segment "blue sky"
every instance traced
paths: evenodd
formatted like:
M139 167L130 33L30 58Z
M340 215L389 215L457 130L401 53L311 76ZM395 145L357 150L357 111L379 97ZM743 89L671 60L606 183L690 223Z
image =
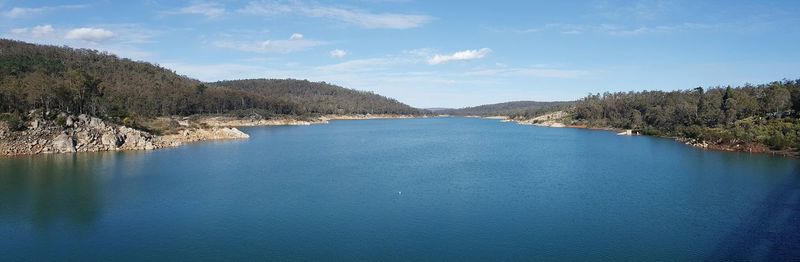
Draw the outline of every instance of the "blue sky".
M248 78L293 78L327 82L389 96L417 107L459 107L516 100L537 100L542 101L578 99L591 92L643 90L672 90L706 86L767 82L787 78L800 78L800 1L423 1L419 0L283 1L109 1L0 1L0 33L2 37L38 43L64 45L102 50L124 57L156 63L182 74L205 81Z

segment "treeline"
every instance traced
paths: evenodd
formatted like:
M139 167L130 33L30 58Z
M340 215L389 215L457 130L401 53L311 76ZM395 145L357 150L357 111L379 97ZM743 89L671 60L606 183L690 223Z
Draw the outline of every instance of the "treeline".
M321 113L326 114L418 114L422 112L418 109L413 108L394 99L388 98L369 92L344 88L322 82L311 82L304 80L280 79L251 79L243 80L222 81L209 84L215 87L224 87L236 91L274 99L293 105L291 114Z
M262 114L298 115L321 114L351 114L384 113L410 114L421 112L397 101L371 93L348 89L324 83L315 83L303 80L250 80L230 81L207 84L178 74L168 69L149 63L136 61L93 50L31 44L12 40L0 39L0 113L22 114L39 108L43 114L63 112L75 114L88 114L109 119L121 119L133 116L145 117L215 113L234 113L252 109Z
M576 103L573 112L575 120L590 126L636 129L646 134L693 138L715 143L736 145L757 143L767 145L773 149L800 148L800 121L797 113L800 109L800 80L785 80L759 85L747 85L739 87L717 87L706 89L700 87L690 90L666 92L662 91L623 92L617 93L591 94Z
M555 111L561 109L566 109L575 102L548 102L526 101L514 101L510 102L483 105L479 106L456 109L440 110L435 112L441 114L462 115L494 116L498 115L516 117L533 117L547 111Z

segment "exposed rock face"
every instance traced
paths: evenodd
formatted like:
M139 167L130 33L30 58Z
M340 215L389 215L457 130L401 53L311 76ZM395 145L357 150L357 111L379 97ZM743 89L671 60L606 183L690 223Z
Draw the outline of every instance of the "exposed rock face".
M197 120L186 118L177 121L177 132L168 135L158 136L140 130L108 123L98 118L85 115L74 116L62 114L64 121L63 125L57 125L53 121L35 120L29 122L29 129L24 131L10 131L5 122L0 122L0 155L18 155L48 153L60 153L125 150L151 150L161 148L180 146L182 143L209 140L238 139L246 139L250 136L232 126L240 126L302 125L323 124L331 120L343 120L393 118L407 118L414 117L409 115L384 115L380 114L352 115L331 115L303 120L288 118L268 119L258 116L247 118L219 117L203 117Z
M51 149L52 151L47 152L60 153L72 153L76 152L75 142L71 136L66 133L62 133L53 139Z
M517 120L516 122L523 125L532 125L550 127L566 127L566 125L560 121L568 114L563 111L557 111L550 113L546 114L529 119Z
M149 150L180 145L181 142L165 141L149 133L127 127L108 124L101 119L83 115L76 117L70 116L66 117L65 127L55 125L54 123L42 120L32 120L28 130L17 132L12 132L4 125L0 126L0 133L3 138L0 142L0 155L12 155L50 153L64 153L123 150Z
M176 134L164 136L160 138L165 141L192 142L207 140L216 140L239 139L245 139L249 138L249 135L235 128L221 128L216 127L208 129L192 129L184 130Z

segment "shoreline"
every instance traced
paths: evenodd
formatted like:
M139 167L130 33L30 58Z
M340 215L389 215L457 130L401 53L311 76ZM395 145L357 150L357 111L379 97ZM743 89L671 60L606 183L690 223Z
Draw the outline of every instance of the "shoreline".
M64 125L58 125L50 121L35 119L28 123L28 129L23 131L10 131L5 123L0 122L0 158L20 156L90 152L152 150L177 147L185 144L205 141L247 139L251 137L237 128L240 127L277 126L295 125L300 126L323 124L336 120L403 119L425 117L417 115L383 114L373 115L326 115L304 119L297 117L281 117L270 119L221 116L192 116L179 118L167 117L159 117L152 121L170 122L178 125L161 135L125 126L108 123L98 118L83 115L77 116L67 116Z
M800 159L798 153L787 150L773 150L761 144L747 145L737 144L733 145L709 143L706 141L700 141L693 139L669 136L657 136L638 134L634 134L634 136L646 136L670 139L676 142L699 149L722 152L731 152L740 153L759 154L775 156L793 159ZM561 128L571 128L592 130L616 132L618 133L627 131L624 129L609 127L591 127L584 125L576 125L566 124L551 118L551 114L545 115L530 119L521 119L503 118L502 122L513 122L520 125L530 125L542 127ZM548 119L543 122L539 122L543 116ZM496 118L482 117L485 119L498 119Z
M178 147L188 143L219 140L249 139L249 135L237 128L241 127L286 126L302 126L327 124L331 121L346 120L403 119L436 117L423 115L377 114L373 115L325 115L311 118L281 117L268 119L258 118L246 118L226 116L189 116L178 120L179 128L169 133L158 135L121 125L108 124L97 118L81 116L75 118L71 128L61 128L50 126L41 127L40 119L32 121L33 128L25 131L10 132L4 123L0 123L0 158L6 157L90 152L152 150ZM666 138L699 149L723 152L737 152L753 154L762 154L794 159L800 158L797 153L785 150L781 151L772 150L763 145L731 145L717 144L685 138L666 136L650 136L660 138ZM466 118L478 118L525 125L556 128L571 128L624 133L625 129L566 124L553 118L551 114L529 119L516 119L504 116L462 116ZM161 119L176 120L172 118L163 117Z

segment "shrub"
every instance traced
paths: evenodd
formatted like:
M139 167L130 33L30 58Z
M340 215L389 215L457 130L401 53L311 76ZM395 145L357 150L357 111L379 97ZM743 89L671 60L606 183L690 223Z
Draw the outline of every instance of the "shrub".
M55 121L56 125L61 126L65 126L66 124L67 116L63 115L60 115L56 117Z
M21 114L17 113L12 113L8 114L4 114L0 115L0 120L6 122L8 126L9 129L13 131L23 131L26 129L26 125L25 120Z
M776 150L780 150L784 149L789 146L790 142L786 139L785 135L781 132L775 132L775 133L771 135L769 139L767 141L767 145L772 149Z

